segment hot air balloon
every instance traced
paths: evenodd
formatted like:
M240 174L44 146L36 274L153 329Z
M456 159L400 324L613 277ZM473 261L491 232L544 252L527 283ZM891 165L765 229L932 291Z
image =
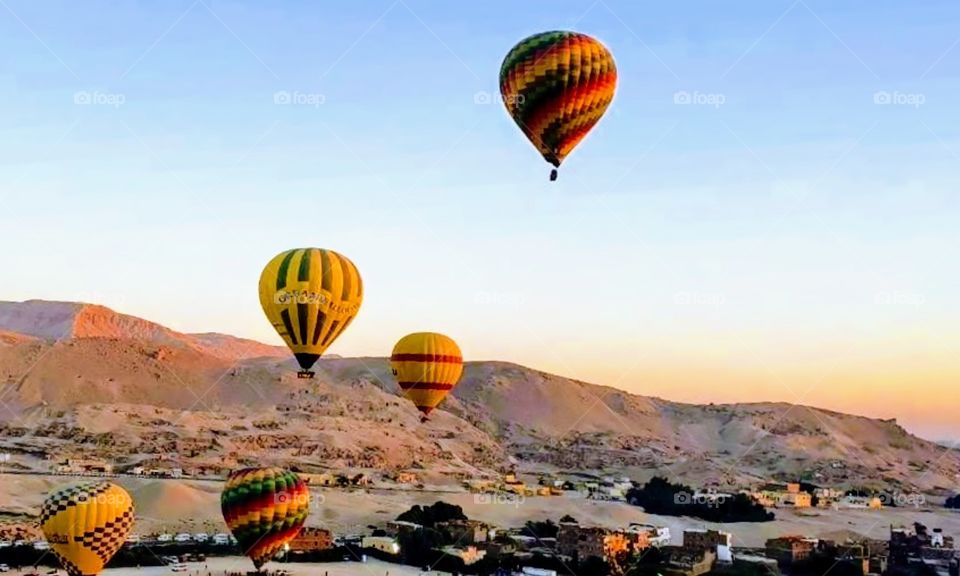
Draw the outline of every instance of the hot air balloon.
M601 118L613 99L617 81L617 74L614 59L606 47L594 38L581 33L566 31L552 31L533 35L523 40L510 50L502 64L500 74L500 91L508 112L526 136L548 162L554 166L550 179L556 180L557 169L566 157Z
M334 251L317 248L302 248L285 251L273 258L263 270L259 284L259 296L262 307L268 319L293 352L302 370L297 375L302 378L312 378L314 374L310 369L325 350L349 325L359 310L363 297L363 286L358 270L350 260Z
M42 505L40 520L41 529L53 552L71 576L92 576L98 574L124 543L134 521L134 511L132 499L124 489L110 482L98 481L59 489L50 494Z
M224 519L243 552L251 558L257 570L270 560L288 543L298 535L307 517L309 510L310 496L306 483L294 473L277 467L245 468L232 472L228 478L221 496L221 507Z
M391 357L392 372L405 394L423 414L422 421L426 421L427 417L442 401L456 385L463 373L463 363L461 351L453 339L441 334L426 332L409 334L398 341L393 350Z

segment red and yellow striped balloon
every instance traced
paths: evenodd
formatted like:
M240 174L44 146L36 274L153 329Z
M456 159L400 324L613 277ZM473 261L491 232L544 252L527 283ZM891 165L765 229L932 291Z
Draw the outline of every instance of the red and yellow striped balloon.
M309 513L310 494L306 483L294 473L277 467L246 468L235 471L229 476L221 496L221 506L224 519L244 553L251 558L257 569L272 559L283 546L298 535Z
M617 82L617 73L614 59L606 47L594 38L581 33L566 31L552 31L533 35L521 41L507 55L502 64L500 74L500 89L506 109L523 132L549 163L557 168L569 154L601 118L613 99ZM551 174L551 180L556 179L556 168Z
M461 351L453 339L441 334L426 332L409 334L396 343L391 356L393 375L397 378L398 384L405 394L426 417L433 409L437 407L456 385L463 373L463 363Z

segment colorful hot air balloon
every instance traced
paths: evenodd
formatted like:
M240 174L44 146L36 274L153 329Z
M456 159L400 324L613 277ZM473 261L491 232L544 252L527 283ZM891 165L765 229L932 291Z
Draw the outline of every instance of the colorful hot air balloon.
M71 576L92 576L98 574L124 543L134 521L134 511L132 499L124 489L110 482L98 481L60 489L50 494L42 505L40 520L41 529L54 553Z
M297 375L308 378L314 377L310 369L325 350L349 325L359 310L363 297L363 286L358 270L350 260L334 251L316 248L291 249L274 257L262 271L259 286L260 303L268 319L293 352L302 369Z
M441 334L424 332L410 334L404 337L395 345L391 357L392 374L397 378L398 384L405 394L423 414L423 421L435 409L456 385L463 373L463 363L461 351L453 339Z
M221 506L224 519L244 553L251 558L257 570L273 558L284 545L296 537L308 516L310 497L306 483L294 473L277 467L247 468L234 471L228 478L221 496Z
M551 173L551 181L556 179L557 169L565 158L601 118L613 99L617 81L616 65L611 54L603 44L587 35L568 31L553 31L533 35L521 41L505 57L500 70L500 90L508 112L531 142L554 168Z

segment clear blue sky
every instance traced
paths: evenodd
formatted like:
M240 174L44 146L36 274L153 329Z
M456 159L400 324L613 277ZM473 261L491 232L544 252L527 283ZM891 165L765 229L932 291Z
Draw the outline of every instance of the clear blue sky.
M425 328L457 337L469 358L510 360L639 392L692 401L787 400L900 418L931 437L960 434L939 399L955 392L958 369L958 250L960 7L956 2L750 0L742 2L518 1L458 2L416 0L336 2L0 0L0 223L4 239L0 299L89 300L188 331L220 331L277 342L258 307L255 284L264 262L283 249L311 244L350 255L366 279L367 299L356 322L330 352L384 356L403 333ZM616 99L603 121L565 163L558 183L498 104L482 104L483 93L496 94L500 60L514 43L530 33L566 27L598 36L614 53L621 76ZM278 91L296 102L275 104Z

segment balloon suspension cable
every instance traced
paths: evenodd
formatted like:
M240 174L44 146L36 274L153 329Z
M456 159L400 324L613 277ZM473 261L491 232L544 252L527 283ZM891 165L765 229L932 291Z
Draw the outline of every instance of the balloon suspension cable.
M556 181L558 176L558 172L557 169L552 169L550 175L550 181Z
M315 375L316 374L312 371L306 370L302 370L297 372L297 375L298 379L313 379Z

